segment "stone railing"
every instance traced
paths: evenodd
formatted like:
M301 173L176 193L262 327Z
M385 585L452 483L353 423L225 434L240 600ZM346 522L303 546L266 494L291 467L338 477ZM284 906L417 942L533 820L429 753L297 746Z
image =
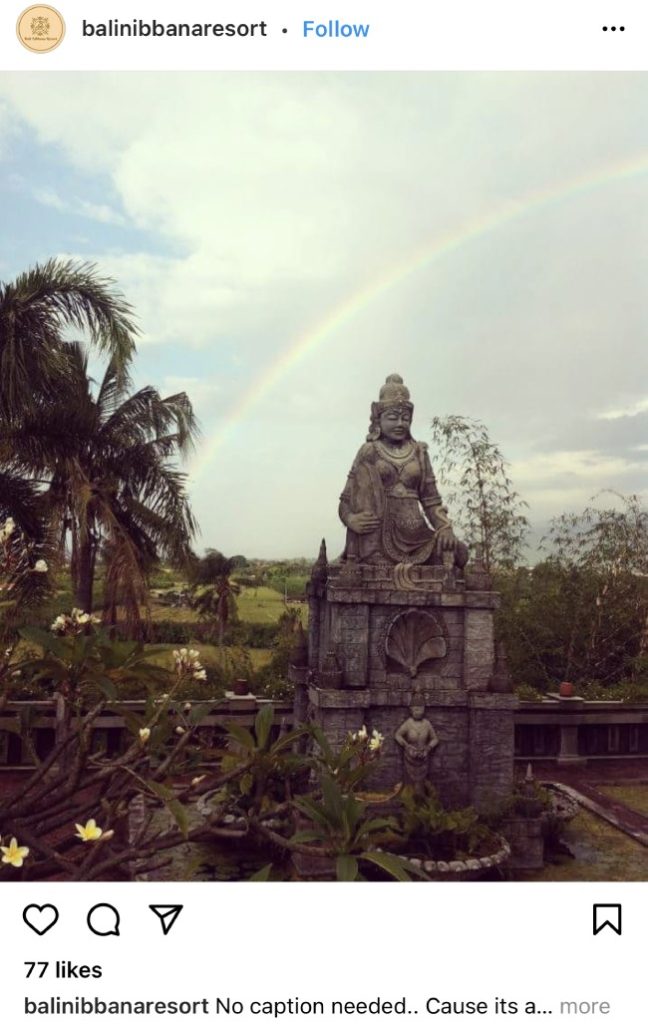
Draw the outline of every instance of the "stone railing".
M521 761L547 760L564 764L603 759L648 758L648 703L627 703L612 701L590 702L577 698L561 698L556 695L539 702L521 702L515 713L515 757ZM46 756L54 742L56 715L54 701L11 702L0 716L0 771L10 769L28 769L32 763L28 750L21 740L21 721L30 728L38 758ZM212 711L202 721L199 728L211 746L223 746L226 740L225 723L230 722L250 727L260 706L269 702L246 697L227 699L213 706ZM93 734L93 750L111 755L119 753L129 741L129 734L119 710L108 707L95 722ZM275 710L275 728L277 733L292 725L292 704L288 702L273 702ZM143 713L144 702L131 701L119 705L135 713Z
M33 763L29 750L21 738L21 731L28 726L39 759L46 757L54 743L56 724L56 706L54 701L17 701L10 703L0 715L0 770L28 769ZM262 705L272 703L275 710L274 730L278 734L292 724L292 703L266 701L252 697L233 697L212 705L212 711L200 721L199 729L202 737L213 747L225 746L227 738L225 723L233 723L251 728L256 714ZM98 754L117 755L133 740L118 708L143 716L145 705L143 701L123 701L113 709L109 705L95 721L92 736L92 752Z
M648 703L626 703L618 701L587 701L577 697L565 698L553 694L539 702L521 702L515 716L515 758L527 761L540 759L554 761L560 764L583 763L590 760L632 758L648 758Z

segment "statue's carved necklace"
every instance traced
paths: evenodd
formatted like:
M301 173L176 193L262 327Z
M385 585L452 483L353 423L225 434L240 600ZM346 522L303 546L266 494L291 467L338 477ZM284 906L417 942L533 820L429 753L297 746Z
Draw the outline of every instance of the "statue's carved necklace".
M402 448L394 449L389 448L380 440L378 440L378 446L385 457L391 460L398 461L403 461L410 458L414 449L414 445L412 441Z

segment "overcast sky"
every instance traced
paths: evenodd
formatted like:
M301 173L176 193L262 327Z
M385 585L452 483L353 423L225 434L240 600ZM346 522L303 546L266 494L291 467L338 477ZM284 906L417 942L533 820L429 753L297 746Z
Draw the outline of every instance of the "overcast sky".
M315 554L322 535L336 554L344 543L336 505L355 451L365 438L370 406L387 374L401 372L415 400L414 436L428 440L431 416L455 413L481 418L510 460L513 483L530 504L529 514L538 535L553 514L583 508L602 487L645 494L648 489L648 354L645 292L648 278L648 74L473 74L5 74L0 77L0 280L57 254L95 260L135 305L142 333L134 378L169 392L186 389L201 420L203 435L191 472L191 496L202 530L197 546L271 557Z

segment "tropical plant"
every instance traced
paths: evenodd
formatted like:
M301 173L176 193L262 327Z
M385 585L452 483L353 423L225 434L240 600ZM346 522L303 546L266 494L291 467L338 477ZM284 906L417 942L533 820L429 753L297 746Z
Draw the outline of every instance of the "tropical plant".
M337 879L341 881L355 881L360 877L361 865L363 861L377 867L397 880L409 880L412 872L406 861L398 857L374 848L379 835L386 836L396 824L393 819L370 816L370 807L351 792L345 794L334 777L325 771L319 778L320 797L306 796L296 797L294 802L300 813L306 819L307 827L296 832L291 841L295 849L313 844L320 854L334 859Z
M246 763L230 765L224 773L221 763L203 765L213 753L211 742L202 739L198 728L211 707L210 701L184 702L178 698L190 680L204 681L205 673L195 650L177 650L173 671L154 665L151 649L138 642L115 642L97 626L96 618L76 608L70 614L58 615L49 631L25 629L21 637L28 653L22 659L0 660L0 681L5 699L18 672L32 673L45 681L56 707L56 728L51 747L43 753L36 743L34 715L28 710L19 712L15 725L33 768L15 787L0 794L0 831L6 845L1 847L0 879L28 880L54 877L81 880L124 877L158 863L161 855L186 841L204 843L216 836L235 841L244 833L218 827L229 784L245 773ZM124 718L128 738L118 753L108 755L95 744L97 719L108 709ZM220 795L209 812L192 825L186 807L214 789ZM119 703L120 692L137 682L148 688L149 695L137 708ZM201 767L204 773L190 778Z
M240 556L228 558L215 549L208 549L202 558L194 558L190 564L190 576L193 586L192 607L204 618L215 622L218 630L218 642L222 646L226 627L232 622L236 622L237 616L236 596L241 589L231 577Z
M41 486L40 510L63 551L69 543L72 576L77 605L85 611L92 610L95 575L99 556L105 561L105 616L114 622L118 604L124 607L127 621L134 630L140 622L140 607L147 604L147 573L161 556L177 562L188 557L195 526L185 491L184 478L173 460L189 450L197 430L190 402L184 392L163 399L153 386L131 392L129 373L112 358L97 389L88 373L88 355L82 346L73 343L62 350L64 386L58 400L45 402L34 411L25 410L19 422L3 433L9 446L4 459L12 473Z
M234 723L226 723L225 727L232 741L223 762L224 769L241 768L235 784L248 816L260 813L290 799L291 782L307 768L304 758L296 749L297 740L308 731L305 726L275 735L274 708L267 703L256 715L253 730Z
M12 282L0 283L0 518L10 517L23 529L30 540L42 543L45 537L39 485L34 479L27 479L12 466L13 444L26 412L35 417L51 403L60 404L68 382L69 365L66 338L71 330L80 332L93 348L108 355L121 375L134 353L136 331L130 306L116 289L112 280L101 277L93 264L70 260L52 259L21 274Z
M70 260L52 259L21 274L12 282L0 283L0 407L3 423L20 421L27 408L34 413L44 399L59 400L61 381L67 373L66 336L70 329L83 331L93 346L110 357L119 373L126 367L134 352L136 331L130 306L115 289L113 280L100 277L94 264Z
M499 567L510 568L519 561L524 550L529 523L523 512L526 504L514 489L508 474L507 463L499 447L491 441L487 427L478 420L456 415L435 417L432 422L432 434L437 456L436 463L442 484L449 484L450 489L445 496L451 509L458 533L471 546L480 545L487 573Z
M488 827L480 821L477 811L470 806L454 810L445 810L434 786L427 781L422 791L418 791L411 787L405 787L400 794L401 805L400 828L409 849L419 850L423 855L433 859L452 860L464 856L472 856L486 842L494 837Z

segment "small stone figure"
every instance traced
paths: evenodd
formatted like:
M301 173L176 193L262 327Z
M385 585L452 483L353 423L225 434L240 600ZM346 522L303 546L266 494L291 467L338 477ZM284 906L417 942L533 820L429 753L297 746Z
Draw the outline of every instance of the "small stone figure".
M404 772L406 781L414 786L416 791L421 791L427 778L430 753L438 746L439 741L435 730L429 719L425 718L425 707L421 704L414 702L410 709L410 717L405 720L395 733L395 741L404 749Z
M358 452L340 500L339 514L347 529L347 541L343 560L349 562L407 565L442 564L448 559L462 569L468 558L468 548L456 539L438 490L425 443L415 441L410 434L413 407L408 389L399 375L391 374L380 390L379 401L372 404L370 426L367 441Z

